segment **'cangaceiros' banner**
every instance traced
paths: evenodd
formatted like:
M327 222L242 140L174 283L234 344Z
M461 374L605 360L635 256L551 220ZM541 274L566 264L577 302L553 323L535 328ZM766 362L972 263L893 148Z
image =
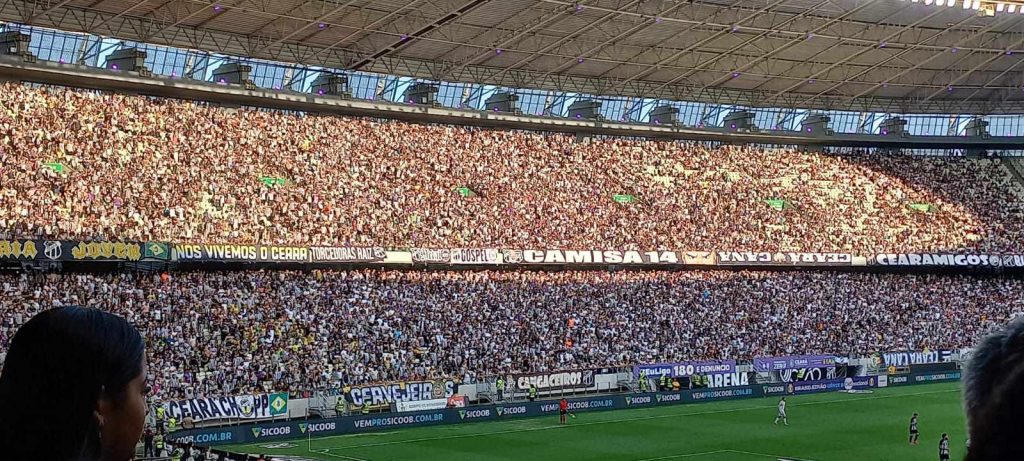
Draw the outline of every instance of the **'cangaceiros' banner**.
M190 417L195 423L224 420L251 420L270 419L287 415L288 405L288 393L283 393L263 394L189 399L167 402L163 406L169 418L173 417L180 421Z
M539 393L545 393L551 391L570 389L581 390L596 390L596 370L570 370L553 372L524 374L514 374L509 376L508 382L513 383L516 389L520 391L528 391L532 385L537 387Z
M877 254L871 259L872 265L889 266L899 266L920 267L924 266L941 267L1024 267L1024 255L1018 254L960 254L938 253L913 253L909 254Z

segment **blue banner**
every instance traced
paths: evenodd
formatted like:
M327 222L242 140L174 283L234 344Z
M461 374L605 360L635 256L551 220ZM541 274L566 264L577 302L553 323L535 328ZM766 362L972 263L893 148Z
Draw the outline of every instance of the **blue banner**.
M752 361L756 372L766 372L790 369L831 367L836 365L835 357L831 355L802 355L800 356L774 357L766 358L756 358Z
M639 377L643 372L648 379L656 378L666 375L673 378L686 377L694 375L703 375L727 373L732 373L736 372L736 362L733 360L724 360L722 361L698 361L671 363L664 363L635 366L633 370L634 377Z

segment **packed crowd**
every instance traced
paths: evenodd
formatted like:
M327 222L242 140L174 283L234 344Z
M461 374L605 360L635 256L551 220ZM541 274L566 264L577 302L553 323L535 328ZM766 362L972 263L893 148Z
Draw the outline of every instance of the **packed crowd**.
M275 272L181 273L154 275L21 274L0 276L0 359L17 327L42 309L69 303L112 310L136 324L147 338L150 373L158 399L278 390L300 391L395 379L453 377L469 381L496 374L701 359L745 358L806 353L865 354L883 351L968 347L985 330L1024 310L1024 281L1011 278L976 278L959 276L789 272L459 272L331 271L327 272Z
M1024 210L1020 186L998 160L806 154L791 150L608 138L579 142L571 135L416 124L368 119L221 108L200 103L0 83L0 238L126 239L186 242L450 247L583 248L758 251L845 251L866 253L933 250L1024 251ZM633 195L636 203L617 203L612 195ZM914 211L910 204L933 206L930 212Z

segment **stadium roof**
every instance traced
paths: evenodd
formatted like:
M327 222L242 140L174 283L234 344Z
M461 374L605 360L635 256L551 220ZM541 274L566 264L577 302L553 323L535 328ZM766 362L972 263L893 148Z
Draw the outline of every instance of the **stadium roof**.
M514 88L538 88L599 95L633 96L761 107L786 107L903 113L1023 113L1024 14L1001 11L989 17L961 7L959 0L953 6L891 0L546 0L0 0L0 20L213 52L326 67L410 76L433 80L490 84Z

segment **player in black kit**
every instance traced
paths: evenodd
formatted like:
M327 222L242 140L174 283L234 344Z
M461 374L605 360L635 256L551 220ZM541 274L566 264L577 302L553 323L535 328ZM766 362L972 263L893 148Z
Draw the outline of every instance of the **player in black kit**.
M909 444L913 445L917 445L919 436L918 425L918 414L915 412L910 420L909 431Z
M950 459L949 441L947 433L943 433L940 441L939 448L939 461L949 461Z

